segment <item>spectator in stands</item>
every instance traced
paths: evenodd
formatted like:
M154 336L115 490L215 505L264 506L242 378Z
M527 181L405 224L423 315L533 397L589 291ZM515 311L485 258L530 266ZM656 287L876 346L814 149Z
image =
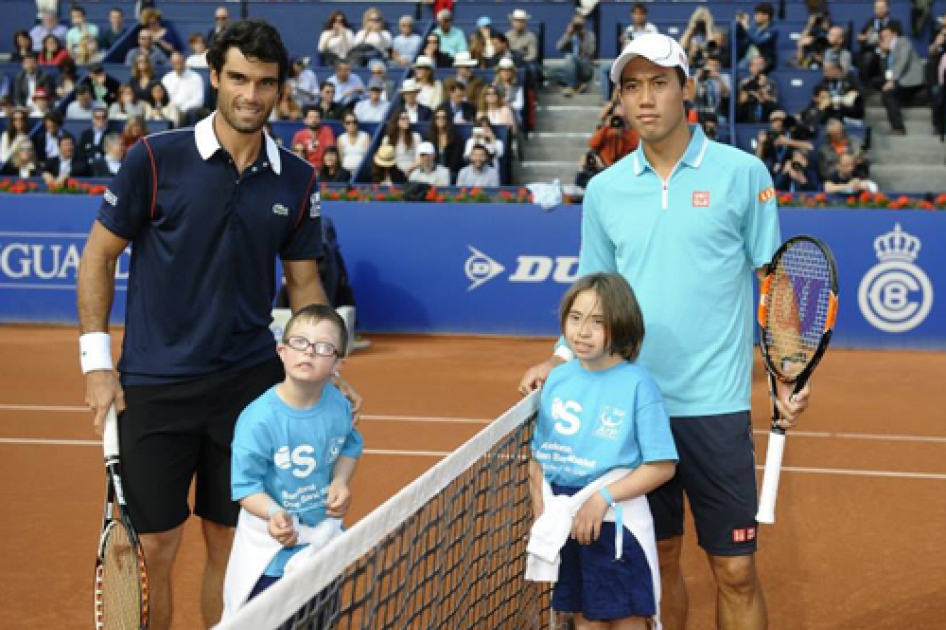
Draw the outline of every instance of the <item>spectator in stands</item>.
M363 15L362 27L354 37L354 49L351 62L362 66L372 59L387 59L390 55L393 41L391 33L386 29L382 13L375 7L369 7Z
M215 37L219 33L230 24L230 17L228 9L224 6L219 6L215 8L214 17L214 26L207 32L205 41L209 44Z
M833 60L826 60L823 65L823 79L814 89L816 94L822 89L827 90L831 104L823 108L823 118L835 117L860 120L864 118L865 114L864 100L861 94L860 87L853 76L845 74L841 66ZM824 104L819 102L819 107Z
M493 84L504 96L506 102L512 110L515 115L516 119L520 124L523 119L524 95L523 87L519 83L517 79L516 67L511 58L502 58L497 67L496 75L494 79Z
M608 125L600 127L589 140L588 144L590 149L598 156L605 167L612 165L636 149L639 142L639 134L629 126L623 116L613 115L610 120Z
M455 58L458 52L467 52L468 48L466 36L461 29L453 26L453 14L451 10L447 9L441 9L437 15L438 26L434 29L433 33L439 36L440 43L440 47L443 52Z
M569 97L576 93L584 92L589 82L593 79L595 67L594 63L596 47L595 35L585 28L585 17L577 12L573 17L561 38L557 42L557 49L565 53L563 66L553 69L550 73L550 77L564 87L564 95Z
M53 105L56 100L53 93L46 88L41 87L36 89L34 93L33 100L31 107L31 116L37 117L41 117L53 110Z
M793 150L812 151L815 146L809 141L810 133L806 130L799 130L797 120L788 116L784 110L775 110L769 117L769 129L760 131L758 135L756 146L756 156L766 164L773 176L777 174Z
M780 167L774 181L776 190L783 192L816 192L821 190L821 184L816 171L811 162L806 151L799 149L793 149L790 156Z
M756 5L753 14L753 25L749 25L749 16L745 13L740 11L736 16L737 38L739 49L740 67L744 69L748 67L750 61L757 56L763 56L767 63L766 70L770 71L777 67L777 51L779 31L773 24L774 8L770 2L762 2Z
M88 22L85 8L77 4L73 4L70 9L70 17L72 25L67 32L65 40L68 50L74 55L81 40L85 37L91 37L97 41L99 34L99 29L97 25Z
M477 112L477 118L487 117L493 125L505 125L509 127L512 135L515 135L518 129L516 117L513 111L506 102L503 95L495 85L488 85L484 90Z
M60 23L55 12L48 10L42 10L40 13L40 23L34 26L29 33L32 40L33 51L38 53L42 50L44 41L47 35L53 35L62 42L65 42L68 30L66 26Z
M56 66L65 58L69 58L69 53L63 46L58 38L53 35L48 35L44 38L42 49L37 56L37 63L42 66Z
M408 174L408 181L428 184L432 186L442 187L451 185L451 176L450 172L446 167L437 164L436 159L437 152L435 146L430 142L425 141L420 144L418 148L418 158Z
M124 22L124 13L122 9L118 7L114 7L109 12L109 26L105 28L100 29L99 36L99 48L103 51L108 51L120 39L124 36L128 29Z
M318 171L318 180L322 183L349 183L353 173L339 164L339 151L337 147L333 146L329 146L325 148L322 157L322 164Z
M315 72L308 67L310 61L308 57L294 56L291 61L288 80L292 93L294 99L303 107L317 103L319 98L319 84Z
M799 67L804 68L817 69L821 68L824 59L824 55L829 46L828 35L831 28L831 22L830 15L825 10L811 13L805 28L798 39L796 45L795 64Z
M646 4L637 1L631 8L631 22L619 37L618 46L619 51L628 43L635 38L646 33L655 33L659 32L656 26L648 21L648 10ZM610 78L611 63L604 63L600 69L599 76L603 100L606 103L610 101L613 88ZM695 43L695 35L689 25L684 34L690 43ZM690 60L695 57L691 53ZM712 15L709 20L712 21Z
M885 54L886 66L885 79L881 86L881 96L891 128L890 133L894 135L905 135L906 131L901 110L902 106L910 103L923 89L925 82L923 62L919 57L910 40L906 37L902 37L899 24L887 24L880 29L880 45Z
M304 128L296 132L292 137L291 146L302 145L304 150L303 157L317 169L321 166L324 152L327 147L336 145L335 135L331 127L322 124L322 112L318 107L308 106L304 111Z
M93 113L91 126L83 131L79 136L76 152L78 160L89 165L91 170L91 164L98 158L105 157L105 138L108 132L108 114L106 108L96 108Z
M767 121L770 114L777 108L778 96L777 88L774 82L770 80L766 73L766 58L756 55L749 64L749 75L740 82L737 98L737 122L748 122L755 123Z
M476 23L476 28L470 35L468 41L468 51L473 59L477 60L479 67L491 67L490 61L495 54L495 51L492 40L493 31L491 18L487 16L481 16Z
M860 72L861 83L866 86L877 88L884 80L885 69L883 65L884 53L881 49L880 40L880 34L883 27L892 24L896 24L903 28L899 21L890 16L888 0L874 0L874 15L869 19L861 30L857 38L860 45L860 49L855 64Z
M450 181L455 181L457 175L464 164L464 143L454 126L451 111L447 105L443 105L435 111L433 120L428 130L426 140L436 148L438 164L446 168L450 173Z
M729 101L731 94L731 78L729 74L723 72L719 58L715 55L707 58L703 68L696 73L695 80L695 90L693 105L701 122L710 117L725 124L728 118L729 106Z
M107 105L102 101L95 101L93 95L91 88L85 83L80 83L75 90L75 100L67 106L66 115L66 119L81 120L92 120L93 111L97 108L107 109Z
M394 148L396 165L402 173L407 174L417 159L417 149L422 141L420 134L413 130L411 119L406 111L402 109L394 113L386 128L384 142Z
M827 36L827 47L824 51L822 57L823 63L832 62L838 64L841 68L844 75L850 74L853 68L853 59L851 53L847 48L845 44L845 34L844 30L841 26L835 25L828 29Z
M371 179L372 183L390 186L406 183L407 179L405 174L396 166L395 150L390 144L383 144L376 152L373 159L373 165L371 173Z
M345 16L341 11L336 10L331 12L324 25L318 44L318 50L321 55L321 64L334 66L337 61L347 59L354 46L354 35Z
M195 69L205 69L209 67L206 58L207 48L208 50L207 41L203 35L199 33L192 33L188 39L189 54L186 58L186 64L188 68Z
M151 90L154 84L159 82L155 76L153 63L148 55L141 55L135 59L131 69L131 79L130 83L136 94L138 100L152 104Z
M21 63L25 55L33 51L32 39L27 31L21 29L16 31L13 38L13 44L10 56L10 61L16 63Z
M140 56L144 56L148 58L153 66L158 66L168 64L168 58L162 49L155 44L152 32L150 30L142 28L137 34L138 47L132 49L127 53L125 61L126 65L133 65Z
M453 66L455 57L446 53L441 49L440 38L436 33L429 33L424 42L421 50L421 54L434 59L436 67L441 68ZM465 55L467 59L472 59L469 55L468 51L463 51L461 54Z
M335 86L334 102L342 107L349 108L365 97L365 85L359 76L351 73L350 65L348 61L340 60L335 65L335 73L325 81Z
M30 142L25 142L19 146L17 151L11 160L4 165L0 174L22 178L38 177L41 173L41 166L33 146Z
M30 130L29 119L29 113L27 109L22 107L17 107L10 118L6 129L2 133L2 139L0 139L0 166L5 165L14 157L20 145L24 143L31 143L29 135Z
M485 66L489 68L498 68L500 63L505 60L512 63L515 66L525 65L525 61L521 53L512 50L509 45L507 37L503 34L499 32L493 32L492 36L493 49L494 53L490 58L486 60Z
M280 85L278 101L271 114L270 119L275 120L296 121L303 119L303 108L295 99L292 94L292 90L287 80Z
M589 180L606 168L598 156L594 151L588 151L582 158L579 165L579 170L576 175L575 186L583 191L587 187Z
M58 65L59 74L55 81L55 94L57 101L72 93L77 84L78 78L78 69L75 60L70 57L65 57Z
M473 147L470 160L470 165L460 170L457 179L457 186L466 187L498 187L500 184L498 170L488 164L490 157L487 149L482 145L478 144Z
M817 164L819 176L823 181L827 181L835 171L841 156L847 153L855 157L855 174L864 177L869 176L869 161L860 139L847 134L844 123L838 119L834 118L827 121L825 140L818 146L817 155Z
M865 177L858 176L856 172L856 160L853 155L846 153L840 156L835 170L824 183L824 192L830 194L857 194L861 192L875 193L879 191L878 185L873 181Z
M59 155L59 140L66 135L71 135L63 129L63 117L61 113L57 111L49 111L43 115L43 125L36 133L34 139L34 146L37 157L41 163Z
M341 120L345 109L340 103L335 102L335 97L336 89L333 83L326 81L321 86L319 103L315 106L320 110L321 120Z
M718 54L719 52L714 45L718 31L713 15L707 7L699 7L691 14L684 32L680 38L680 44L687 53L691 68L701 68L704 64L706 58L712 54Z
M177 127L181 125L182 119L182 114L178 108L171 102L166 89L163 84L159 82L155 82L151 88L150 101L145 108L145 119L149 121L167 121L170 127ZM129 123L133 119L129 118Z
M121 134L117 133L109 133L105 135L104 146L104 155L93 161L91 167L93 177L110 177L115 175L120 168L124 155L124 149Z
M432 110L423 104L419 103L418 98L421 88L415 79L409 78L404 81L399 91L401 93L403 101L402 111L408 115L411 123L424 122L431 120L433 115Z
M170 29L164 26L162 20L162 12L158 9L149 7L142 9L139 16L139 20L142 30L146 30L150 32L155 46L158 48L168 57L174 52L182 49L181 43L176 34Z
M370 78L375 78L381 81L382 88L381 97L381 101L387 101L391 100L388 95L393 94L394 82L388 80L387 73L387 66L382 60L373 60L369 62L368 67L370 74Z
M931 110L934 133L942 136L944 129L944 122L946 122L946 92L944 92L944 83L946 83L946 15L942 15L934 23L931 35L931 43L928 50L928 58L926 66L926 80L931 100Z
M359 129L358 120L354 113L347 113L343 118L344 132L337 137L337 145L341 158L341 164L344 169L352 173L357 172L369 150L370 140L368 133Z
M444 90L442 82L435 77L434 72L434 63L431 58L421 55L417 59L413 65L414 71L414 77L420 88L417 98L417 102L433 110L440 106L444 99Z
M391 62L401 67L407 67L411 65L416 57L424 40L421 36L414 31L414 21L412 17L408 15L402 15L399 20L399 34L392 40L391 55Z
M528 29L528 22L532 16L526 11L522 9L516 9L508 15L512 28L506 32L506 36L510 49L520 54L525 63L536 64L539 58L538 39L536 35Z
M181 121L186 125L194 124L207 113L205 106L205 85L203 77L195 71L187 67L185 56L179 52L173 52L170 58L171 70L162 77L161 82L164 86L169 97L170 103L176 107L181 114Z
M478 145L484 147L488 153L489 163L494 166L498 167L505 150L505 145L503 141L497 137L494 129L488 117L480 116L476 122L477 126L472 129L471 135L465 145L463 157L466 161L471 161L474 147Z
M485 86L485 82L482 78L475 75L473 69L476 65L476 61L470 57L469 52L460 52L453 61L453 65L456 69L456 73L455 77L449 77L444 80L444 86L446 90L452 91L452 86L456 83L461 83L466 86L466 97L467 101L473 104L479 103L482 91Z
M62 187L68 179L75 177L86 177L91 175L91 169L88 163L84 163L76 158L75 151L75 140L70 135L64 135L59 140L59 155L46 160L43 167L42 177L48 187Z
M7 119L12 118L16 106L10 96L6 95L0 97L0 118L3 118Z
M454 81L449 90L449 100L441 106L447 111L453 124L466 124L471 123L475 119L476 111L475 106L466 100L466 88L465 84L459 81Z
M145 116L145 107L143 102L138 99L136 92L130 84L122 84L119 89L118 94L118 99L109 107L109 118L113 120L125 120L132 116Z
M389 107L389 103L381 100L384 88L382 80L373 77L369 80L368 87L368 98L360 101L355 105L354 114L360 123L369 123L367 122L382 123Z
M97 39L87 35L79 41L75 51L75 59L78 65L86 66L95 63L101 63L104 59L105 53L99 49Z
M122 136L123 148L126 154L129 149L148 133L146 121L144 117L138 116L131 116L126 121L125 126L122 132Z

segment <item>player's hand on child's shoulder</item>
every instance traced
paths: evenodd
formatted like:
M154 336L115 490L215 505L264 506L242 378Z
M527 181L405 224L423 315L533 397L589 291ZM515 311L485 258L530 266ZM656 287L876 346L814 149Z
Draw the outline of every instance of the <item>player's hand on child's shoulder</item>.
M579 544L588 545L596 541L600 537L601 525L609 507L607 503L599 493L594 493L581 507L574 518L571 535Z
M342 518L347 514L351 501L351 495L348 485L339 481L333 481L330 485L327 500L326 512L327 516L335 518Z
M292 518L290 514L284 510L277 510L269 519L268 529L271 536L278 542L286 547L293 547L297 542L299 536Z
M348 399L352 406L353 424L357 425L359 421L363 405L363 398L346 380L336 373L333 380L334 384L344 396Z
M542 388L552 369L564 361L556 355L553 356L539 364L531 367L527 370L520 382L518 390L523 395L528 395L531 391Z

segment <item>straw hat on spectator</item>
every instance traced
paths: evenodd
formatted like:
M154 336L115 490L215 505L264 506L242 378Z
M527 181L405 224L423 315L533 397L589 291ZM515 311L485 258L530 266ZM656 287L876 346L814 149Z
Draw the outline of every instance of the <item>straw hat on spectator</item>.
M453 67L475 67L479 65L478 61L472 57L468 51L458 51L454 58Z
M531 15L526 11L522 9L516 9L508 16L511 21L518 20L527 21L531 19Z
M412 78L407 78L403 83L399 90L400 93L419 92L421 91L421 86L416 80Z
M395 151L394 147L389 144L384 144L377 150L373 159L375 165L382 167L393 167L396 163Z
M770 122L780 119L783 120L787 119L787 113L783 110L775 110L770 114L769 119Z
M511 58L505 57L498 62L497 69L515 69L516 67L514 62Z
M431 57L424 55L418 56L413 65L414 68L426 67L427 68L434 69L435 67L434 61Z

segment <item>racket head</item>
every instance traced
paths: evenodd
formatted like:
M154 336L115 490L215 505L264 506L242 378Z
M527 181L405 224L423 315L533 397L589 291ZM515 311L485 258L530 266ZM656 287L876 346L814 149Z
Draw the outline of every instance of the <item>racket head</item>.
M106 525L101 538L96 566L94 599L95 623L98 630L143 629L148 625L148 599L147 576L143 550L137 537L130 525L121 520L113 520Z
M836 321L839 291L836 262L830 248L822 241L814 237L804 235L791 238L782 245L773 257L761 286L758 318L762 356L768 370L774 377L784 382L803 384L817 365L828 346Z

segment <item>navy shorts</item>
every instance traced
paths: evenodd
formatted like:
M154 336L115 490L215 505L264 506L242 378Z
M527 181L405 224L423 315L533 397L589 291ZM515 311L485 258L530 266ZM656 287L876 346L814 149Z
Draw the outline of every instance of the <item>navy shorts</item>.
M752 555L757 549L757 491L754 448L750 412L745 412L699 417L671 417L671 427L679 457L675 477L649 494L648 498L655 524L656 537L659 541L684 534L684 492L692 509L699 545L710 554L720 556Z
M119 421L120 454L124 488L131 517L139 533L156 533L169 530L183 523L191 513L188 498L192 481L196 478L194 512L203 519L226 526L236 526L240 505L230 499L231 447L236 420L246 406L284 377L282 363L275 358L251 367L170 384L129 386L125 389L126 409Z
M653 617L657 612L651 571L642 547L629 530L625 529L623 539L623 551L621 560L615 559L615 523L606 521L602 523L601 533L597 541L589 545L581 545L570 537L561 552L561 562L558 581L553 590L552 609L563 612L581 613L586 619L600 621L621 619L629 617ZM573 494L579 489L553 486L555 494Z

